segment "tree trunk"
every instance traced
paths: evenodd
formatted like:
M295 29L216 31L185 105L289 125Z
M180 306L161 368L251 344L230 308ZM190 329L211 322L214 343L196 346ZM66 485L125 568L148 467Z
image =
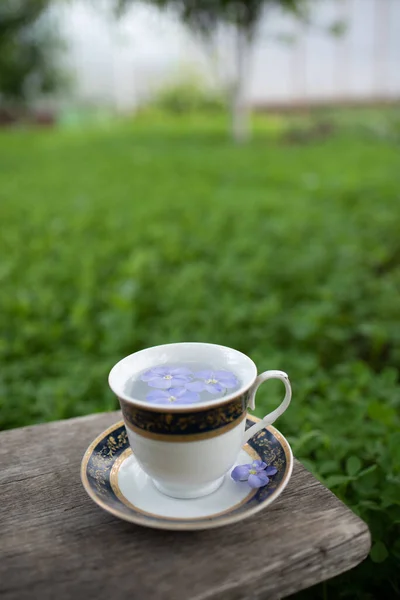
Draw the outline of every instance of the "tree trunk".
M233 87L231 101L231 116L232 134L233 140L237 143L243 143L249 140L250 134L250 117L249 108L246 99L246 77L249 65L249 57L250 43L248 33L239 26L236 30L236 53L235 57L236 63L236 79Z

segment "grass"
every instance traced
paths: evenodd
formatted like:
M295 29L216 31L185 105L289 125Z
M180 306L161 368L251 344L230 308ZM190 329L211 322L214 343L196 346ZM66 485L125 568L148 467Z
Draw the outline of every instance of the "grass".
M250 354L261 370L272 368L287 370L295 388L292 405L276 425L287 435L298 458L370 524L374 546L368 562L327 586L324 597L375 598L378 592L388 599L398 594L400 499L399 289L400 285L399 112L393 111L295 117L257 117L254 140L246 146L235 148L225 136L226 120L218 115L192 115L176 118L153 112L135 120L82 129L39 131L7 131L0 133L0 218L2 226L0 245L0 427L7 428L116 408L116 402L107 386L107 372L120 357L146 346L176 341L208 341L232 346ZM259 389L256 414L262 415L278 403L282 390L272 382ZM307 593L307 598L322 597L320 587Z

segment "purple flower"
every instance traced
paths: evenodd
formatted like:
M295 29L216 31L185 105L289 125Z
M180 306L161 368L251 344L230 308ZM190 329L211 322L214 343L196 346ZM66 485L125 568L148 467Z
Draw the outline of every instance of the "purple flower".
M234 481L247 481L251 488L258 488L267 485L270 481L269 477L275 475L277 471L276 467L269 466L261 460L256 460L249 464L236 466L231 472L231 476Z
M200 392L204 390L212 394L224 392L227 389L235 388L239 383L234 374L228 371L219 371L205 370L194 373L194 376L198 381L189 382L186 386L190 391Z
M140 376L141 380L147 382L150 387L161 389L166 389L180 387L184 387L192 378L192 374L189 369L182 367L177 367L177 368L165 366L166 367L161 366L155 367L145 372Z
M191 404L196 402L199 400L199 396L197 393L186 390L184 387L179 387L175 388L171 388L167 390L158 389L152 391L147 394L146 399L149 402L159 404Z

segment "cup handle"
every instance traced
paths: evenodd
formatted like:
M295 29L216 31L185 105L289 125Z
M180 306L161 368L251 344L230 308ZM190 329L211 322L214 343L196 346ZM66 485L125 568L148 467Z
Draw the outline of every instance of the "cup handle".
M287 408L291 402L292 392L290 382L288 376L285 372L277 370L269 370L261 374L256 378L255 382L250 390L250 396L248 405L250 409L254 410L255 406L255 395L257 390L261 383L270 379L279 379L285 384L285 396L279 407L267 415L260 421L249 428L244 434L242 444L247 443L250 438L267 426L272 424Z

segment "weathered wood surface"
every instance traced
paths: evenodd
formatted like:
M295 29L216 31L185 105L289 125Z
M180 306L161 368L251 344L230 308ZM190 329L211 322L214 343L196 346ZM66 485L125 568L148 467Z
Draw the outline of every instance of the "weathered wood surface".
M79 471L81 458L89 443L104 429L120 419L120 413L115 412L4 432L0 434L0 597L4 600L45 599L148 600L256 600L283 597L352 568L368 554L370 538L367 526L296 461L291 481L281 497L270 507L247 520L225 528L200 532L162 532L143 528L118 520L104 512L91 501L81 485Z

